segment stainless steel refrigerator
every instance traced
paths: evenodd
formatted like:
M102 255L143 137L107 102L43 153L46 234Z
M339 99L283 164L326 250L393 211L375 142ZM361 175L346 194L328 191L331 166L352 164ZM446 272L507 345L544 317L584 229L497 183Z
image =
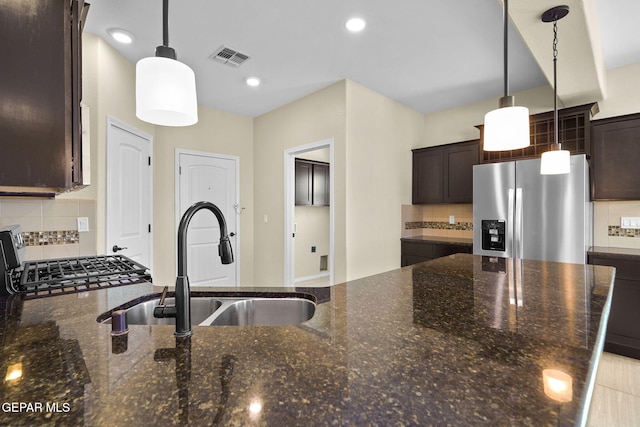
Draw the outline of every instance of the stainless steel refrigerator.
M586 253L593 241L593 205L590 199L589 171L586 155L573 155L571 159L571 173L564 175L540 175L540 159L477 165L473 167L473 225L474 229L473 250L474 254L490 256L586 264Z

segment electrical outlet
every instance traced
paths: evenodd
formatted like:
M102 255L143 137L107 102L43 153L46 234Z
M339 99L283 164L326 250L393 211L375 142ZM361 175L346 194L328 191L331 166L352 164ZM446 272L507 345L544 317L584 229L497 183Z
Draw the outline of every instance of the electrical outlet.
M454 215L450 215L449 218L449 224L455 224L455 217Z
M315 253L316 251L316 246L311 246L311 253Z
M621 228L626 229L640 229L640 217L621 217Z
M77 228L78 232L88 232L89 230L89 221L87 217L77 217Z

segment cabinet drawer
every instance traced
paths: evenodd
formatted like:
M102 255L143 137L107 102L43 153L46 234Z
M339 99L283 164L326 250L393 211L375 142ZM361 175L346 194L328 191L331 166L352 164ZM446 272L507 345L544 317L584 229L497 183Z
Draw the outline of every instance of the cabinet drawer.
M412 255L404 255L404 253L401 257L401 266L403 267L431 260L432 258L418 256Z
M447 256L452 254L461 253L471 253L471 249L464 246L458 245L445 245L439 244L433 246L432 252L432 256L435 258Z
M590 264L616 267L615 279L616 277L616 283L618 279L637 281L640 282L640 263L639 261L624 259L613 259L594 256L590 256Z
M402 242L401 245L401 250L403 255L412 255L429 258L433 258L433 245L426 243Z

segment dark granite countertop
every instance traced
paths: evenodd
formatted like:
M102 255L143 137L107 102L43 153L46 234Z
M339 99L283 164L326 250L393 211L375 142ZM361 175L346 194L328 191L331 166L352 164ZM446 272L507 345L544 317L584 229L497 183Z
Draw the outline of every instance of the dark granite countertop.
M450 237L428 236L413 236L411 237L407 237L401 238L401 241L416 242L420 243L449 244L468 246L473 246L473 238L456 238Z
M147 283L57 297L23 300L18 297L1 300L4 312L0 317L1 373L17 362L22 362L22 378L2 381L0 425L128 426L133 425L266 425L270 426L389 425L581 425L585 420L607 320L613 271L611 267L485 258L467 254L458 254L326 288L280 289L276 291L314 294L319 302L312 320L295 326L267 327L197 326L191 339L175 339L173 326L131 326L125 343L110 336L110 326L96 323L96 316L125 302L160 289ZM543 370L558 369L571 377L570 402L562 403L545 395ZM277 290L252 289L257 293Z
M627 259L633 260L640 261L640 249L619 248L615 247L604 247L596 246L590 248L588 252L589 254L606 258Z

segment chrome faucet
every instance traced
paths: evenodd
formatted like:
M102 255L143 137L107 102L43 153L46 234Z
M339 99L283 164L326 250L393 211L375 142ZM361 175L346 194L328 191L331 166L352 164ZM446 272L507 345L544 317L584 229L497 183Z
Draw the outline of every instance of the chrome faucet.
M223 214L217 206L209 202L202 201L194 204L184 213L179 225L177 238L178 240L177 247L178 267L175 289L175 303L172 307L164 305L164 297L159 305L154 308L154 317L158 318L167 317L176 317L176 327L175 336L180 337L189 336L193 334L191 324L190 287L187 272L187 228L194 214L202 209L206 209L212 212L216 217L218 221L220 229L220 240L218 248L218 253L221 259L222 264L231 264L233 261L233 255L231 246L227 232L226 222Z

